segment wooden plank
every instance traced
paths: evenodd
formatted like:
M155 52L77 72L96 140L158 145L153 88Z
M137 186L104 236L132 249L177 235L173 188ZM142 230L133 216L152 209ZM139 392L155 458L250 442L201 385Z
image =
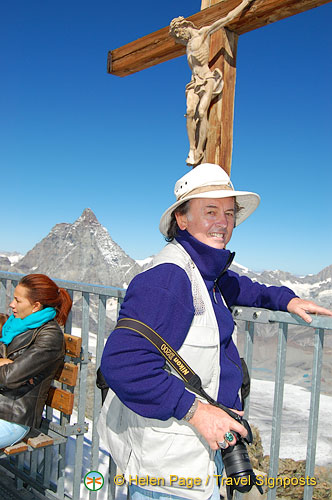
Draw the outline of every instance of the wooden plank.
M52 445L54 442L54 440L46 434L41 433L35 437L32 437L27 440L27 443L34 448L41 448L43 447Z
M67 334L64 334L65 342L65 349L66 355L70 356L71 357L78 357L80 356L82 341L81 337L79 337Z
M71 387L74 387L76 384L78 373L78 366L72 363L64 363L64 365L60 372L59 372L55 375L54 379Z
M73 410L74 400L74 394L70 392L59 388L51 387L48 393L46 404L47 405L64 413L67 415L71 415Z
M125 76L185 54L185 46L176 43L168 34L168 26L109 52L107 69L109 73L119 76ZM228 24L227 28L240 35L283 19L331 2L331 0L256 0L236 18ZM209 25L224 16L239 4L239 0L225 0L186 18L195 24L198 28ZM174 12L174 18L182 13Z
M212 101L209 113L209 130L205 153L204 161L210 163L219 164L230 176L231 168L233 141L233 127L235 86L236 74L236 59L238 35L228 30L220 30L212 35L210 46L211 70L218 66L222 72L224 81L224 85L222 93L218 98L216 102Z
M28 448L27 444L23 442L19 442L11 446L9 446L4 449L4 453L7 455L13 455L15 454L24 452L28 450Z

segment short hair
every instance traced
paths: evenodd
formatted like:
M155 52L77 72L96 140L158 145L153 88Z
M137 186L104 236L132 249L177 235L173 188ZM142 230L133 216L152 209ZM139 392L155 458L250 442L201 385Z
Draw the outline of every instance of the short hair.
M178 213L181 215L184 215L189 212L189 204L191 200L188 200L176 208L174 210L171 215L171 218L167 232L167 236L165 238L168 243L174 240L178 234L179 227L176 220L175 214ZM236 217L239 212L244 208L239 205L235 197L234 210L235 208L234 221L234 228L236 225Z
M179 227L176 220L175 214L177 213L181 215L185 215L189 210L189 204L190 200L188 200L182 204L175 209L171 214L171 218L167 232L167 236L165 238L167 242L170 242L174 240L178 233Z

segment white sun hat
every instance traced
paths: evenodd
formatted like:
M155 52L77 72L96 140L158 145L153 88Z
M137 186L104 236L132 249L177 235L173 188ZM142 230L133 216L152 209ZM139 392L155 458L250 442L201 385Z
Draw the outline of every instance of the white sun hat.
M235 197L241 209L236 215L236 225L238 225L246 219L256 209L260 202L260 198L258 194L251 192L235 190L226 172L218 165L207 163L197 166L178 180L175 185L174 191L177 201L164 212L161 218L159 228L162 234L166 237L172 214L174 210L188 200L198 198L218 198Z

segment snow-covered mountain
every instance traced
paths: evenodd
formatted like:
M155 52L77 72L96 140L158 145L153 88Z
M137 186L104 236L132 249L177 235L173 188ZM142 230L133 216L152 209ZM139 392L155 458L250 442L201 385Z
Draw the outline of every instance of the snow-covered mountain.
M313 300L318 303L326 307L332 308L332 265L326 267L321 271L315 275L311 274L303 277L296 276L288 272L278 270L266 271L259 273L252 271L245 267L237 263L233 263L231 269L240 274L247 276L251 279L267 285L284 286L292 289L301 298Z
M0 269L5 270L15 264L25 256L17 252L10 252L0 251Z
M89 283L124 287L142 268L122 250L120 246L112 240L106 228L100 224L91 209L87 208L74 223L61 223L54 226L48 235L44 238L18 262L6 269L13 272L28 273L44 273L56 278Z

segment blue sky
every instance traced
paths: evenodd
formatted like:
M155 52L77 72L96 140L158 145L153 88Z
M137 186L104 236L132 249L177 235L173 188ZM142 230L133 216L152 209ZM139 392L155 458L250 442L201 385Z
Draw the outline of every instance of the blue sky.
M1 71L0 160L2 179L0 220L1 228L0 250L26 252L45 236L56 223L75 221L86 207L90 207L118 244L133 258L142 259L160 250L165 243L158 230L160 215L174 200L173 190L175 181L189 170L185 163L188 147L184 115L185 111L184 86L191 79L185 56L124 78L108 75L106 71L107 51L168 25L172 18L181 15L188 16L200 10L200 1L169 1L115 2L111 0L11 0L0 3L0 57ZM256 212L234 232L229 248L236 251L236 261L255 270L280 269L302 275L317 272L332 263L331 210L332 152L331 129L332 34L330 27L332 7L331 3L241 36L238 45L232 177L235 188L259 192L263 201Z

